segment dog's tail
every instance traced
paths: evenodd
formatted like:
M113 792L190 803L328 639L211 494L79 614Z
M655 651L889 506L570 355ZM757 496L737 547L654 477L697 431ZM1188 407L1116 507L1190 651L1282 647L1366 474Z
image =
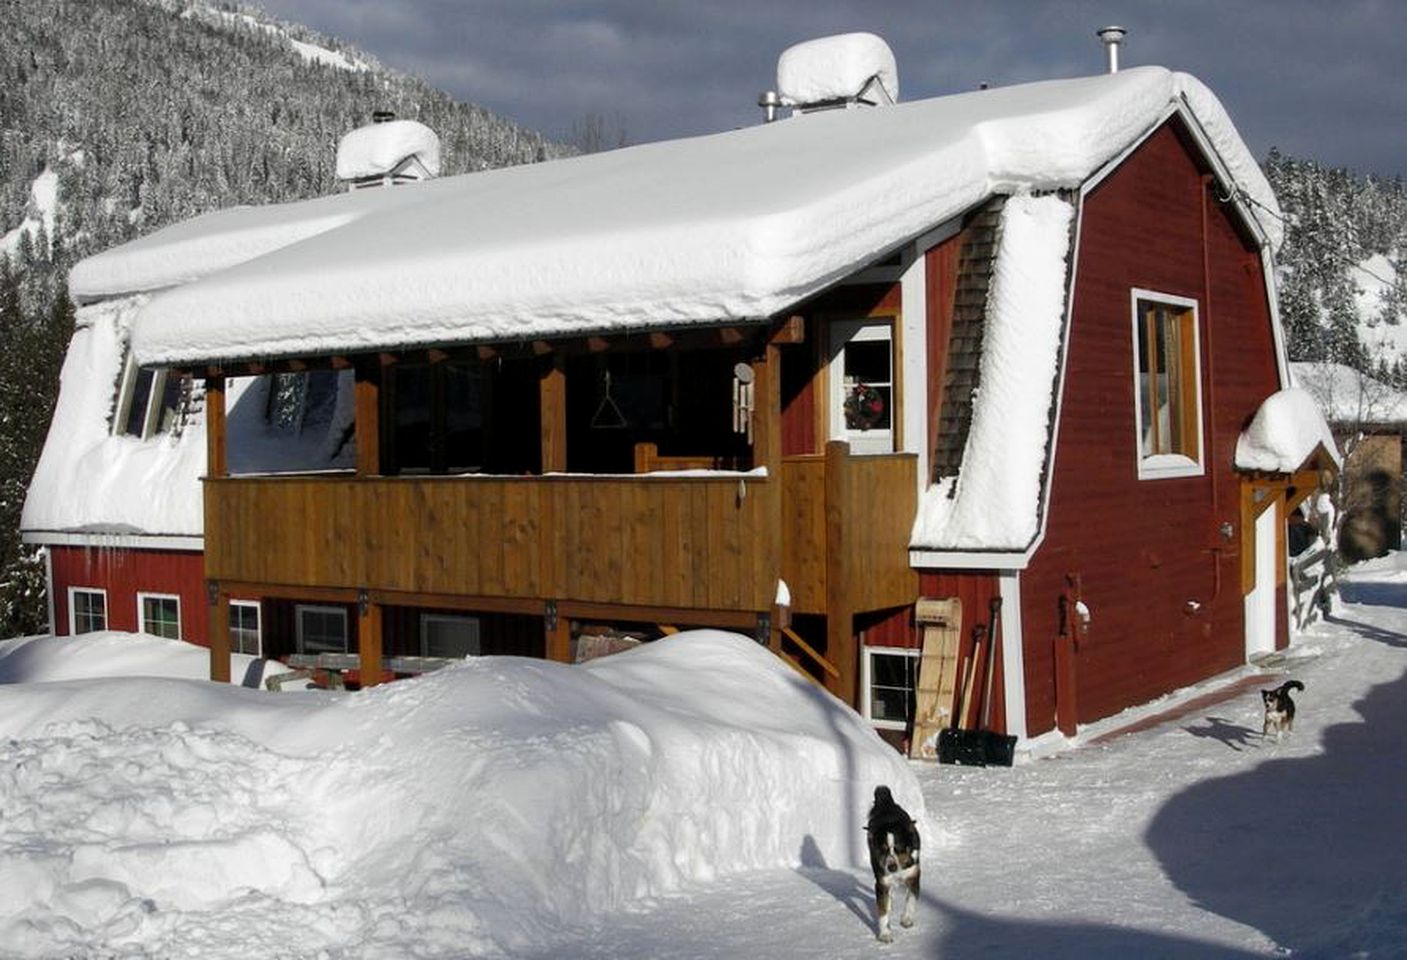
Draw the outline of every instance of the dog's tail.
M1285 693L1292 689L1302 691L1306 688L1303 683L1297 680L1290 680L1280 686L1276 691L1278 693Z

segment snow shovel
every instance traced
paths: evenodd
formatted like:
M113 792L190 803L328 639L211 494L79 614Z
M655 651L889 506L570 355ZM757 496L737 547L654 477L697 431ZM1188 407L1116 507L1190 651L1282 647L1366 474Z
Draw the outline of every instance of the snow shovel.
M986 728L989 724L996 644L995 640L1001 602L1000 598L993 598L989 607L990 617L988 625L974 626L973 672L984 671L985 678L965 677L964 692L971 686L980 698L977 709L979 729L970 730L951 727L941 731L939 739L939 763L974 766L1012 766L1016 736L999 734ZM960 707L954 711L954 724L961 724L963 715ZM978 658L985 640L985 656Z

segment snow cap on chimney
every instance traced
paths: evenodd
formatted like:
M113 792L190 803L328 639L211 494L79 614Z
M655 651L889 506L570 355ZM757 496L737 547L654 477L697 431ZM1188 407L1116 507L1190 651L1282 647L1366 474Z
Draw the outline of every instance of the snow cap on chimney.
M440 139L430 128L418 121L383 118L375 116L372 123L358 128L343 136L338 146L336 173L340 180L349 181L352 189L369 186L429 179L438 175L440 170Z
M858 32L815 39L791 46L780 55L777 67L777 84L781 99L800 113L808 110L859 105L890 105L898 100L899 88L896 62L891 49L883 39L871 33Z

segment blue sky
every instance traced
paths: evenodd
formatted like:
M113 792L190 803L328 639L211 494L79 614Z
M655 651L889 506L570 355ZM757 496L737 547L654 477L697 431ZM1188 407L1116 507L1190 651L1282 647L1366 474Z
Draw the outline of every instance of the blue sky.
M710 132L759 122L756 95L773 86L776 58L791 43L832 33L867 30L885 37L897 56L902 100L991 86L1101 72L1105 57L1094 30L1112 22L1129 28L1123 65L1159 64L1195 74L1218 93L1257 157L1274 145L1299 156L1364 172L1407 175L1407 3L1402 0L1122 0L965 0L712 2L599 0L565 3L537 0L258 0L269 12L355 44L394 68L413 73L461 99L476 102L549 135L565 138L587 114L601 115L633 143Z

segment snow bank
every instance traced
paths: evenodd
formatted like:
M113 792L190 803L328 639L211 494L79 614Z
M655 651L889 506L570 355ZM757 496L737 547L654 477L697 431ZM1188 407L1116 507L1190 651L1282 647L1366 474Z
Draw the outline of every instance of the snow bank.
M910 812L923 816L922 798L911 769L848 708L806 682L750 639L698 630L578 667L516 658L481 658L358 694L272 694L190 681L139 679L0 686L0 941L19 956L115 953L206 956L337 955L447 957L520 955L549 948L605 911L740 870L790 867L817 855L836 867L859 864L864 816L875 784L889 783Z
M892 102L899 98L898 74L894 56L886 41L871 33L857 32L820 38L793 45L782 52L777 64L777 88L782 97L794 103L805 104L848 98L858 95L872 79L877 77Z
M1290 473L1302 467L1320 445L1333 457L1336 463L1341 462L1337 445L1313 397L1303 389L1289 388L1274 393L1261 404L1248 427L1238 438L1234 463L1238 468Z
M976 400L960 473L929 486L922 495L911 535L910 549L971 549L1020 550L1029 545L1037 531L1042 476L1050 432L1050 415L1065 307L1066 270L1073 210L1070 204L1054 196L1015 196L1003 208L987 313Z
M1147 66L1112 74L981 91L871 110L827 111L712 136L644 145L582 157L442 179L374 194L364 203L324 200L242 214L251 235L242 252L222 235L244 221L184 224L135 244L142 270L123 248L83 263L74 285L82 296L163 278L204 277L154 298L141 312L132 342L142 363L194 362L221 358L362 351L427 344L579 335L586 332L760 320L777 314L873 260L875 256L959 214L992 193L1075 187L1160 121L1173 106L1186 101L1249 193L1274 210L1274 197L1216 99L1192 78Z
M43 636L0 641L0 684L32 683L115 677L167 677L205 680L209 675L209 649L186 642L117 631L102 631L78 636L51 637ZM243 654L232 654L232 682L238 682L254 658Z
M438 176L440 168L440 139L430 128L414 120L393 120L360 127L344 135L338 145L336 157L336 174L339 179L347 180L388 174L407 158L417 157L431 176Z

